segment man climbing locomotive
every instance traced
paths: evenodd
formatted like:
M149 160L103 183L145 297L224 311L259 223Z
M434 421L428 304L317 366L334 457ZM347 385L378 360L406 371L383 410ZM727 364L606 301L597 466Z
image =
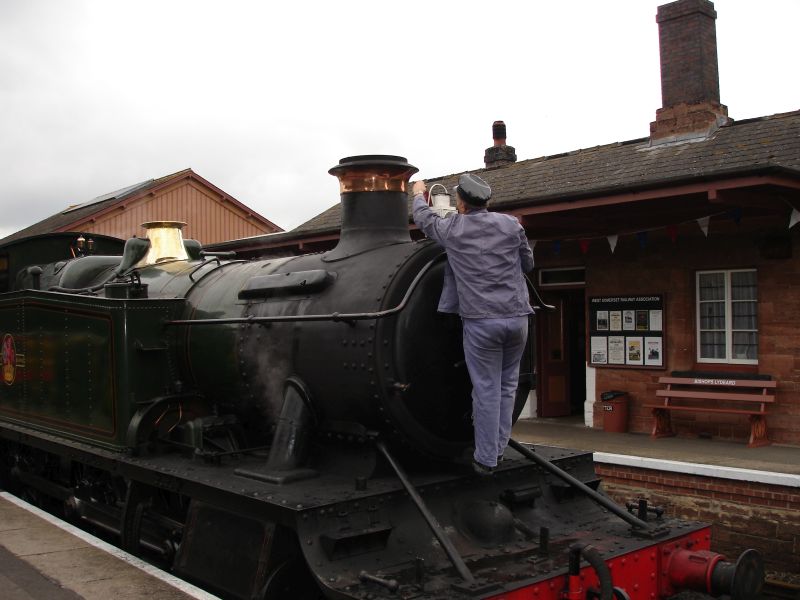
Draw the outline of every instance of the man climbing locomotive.
M413 218L418 227L447 250L449 267L454 277L446 276L438 308L440 312L460 314L463 322L463 340L466 363L473 387L473 415L475 442L473 468L479 475L491 475L503 455L509 440L521 358L525 348L528 330L528 316L533 312L529 303L523 273L531 271L534 265L533 255L524 230L514 217L488 211L486 207L492 192L487 182L474 174L463 174L456 189L458 215L441 217L429 208L424 198L425 181L416 181L412 189L414 196Z

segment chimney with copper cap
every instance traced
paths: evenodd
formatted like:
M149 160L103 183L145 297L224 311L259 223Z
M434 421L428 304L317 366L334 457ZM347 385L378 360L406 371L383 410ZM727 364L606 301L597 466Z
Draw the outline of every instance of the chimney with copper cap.
M709 137L721 126L728 123L727 107L720 103L720 99L714 4L708 0L678 0L658 7L656 20L659 27L660 61L661 69L662 107L656 112L656 121L651 123L651 145Z
M408 163L404 157L391 155L360 155L341 159L339 164L330 169L329 173L337 177L340 185L342 219L339 244L324 256L323 261L341 260L375 248L400 243L411 242L408 224L408 184L410 177L419 170Z
M506 145L506 124L502 121L495 121L492 126L493 138L493 145L485 150L484 160L486 168L492 168L516 162L517 158L514 147Z

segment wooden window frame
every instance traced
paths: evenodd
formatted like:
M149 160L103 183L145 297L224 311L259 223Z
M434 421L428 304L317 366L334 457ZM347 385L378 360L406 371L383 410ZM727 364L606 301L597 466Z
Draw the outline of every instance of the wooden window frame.
M732 294L731 273L751 272L756 274L756 308L758 304L758 292L757 269L753 268L743 268L739 269L709 269L695 272L695 306L696 318L695 322L696 332L696 360L698 364L758 365L758 345L755 359L739 359L733 358L733 312L732 307L733 303ZM725 306L725 358L705 358L701 356L701 339L700 280L701 276L710 274L724 274L725 296L724 300ZM738 331L754 331L758 342L758 315L756 315L756 330L734 330Z

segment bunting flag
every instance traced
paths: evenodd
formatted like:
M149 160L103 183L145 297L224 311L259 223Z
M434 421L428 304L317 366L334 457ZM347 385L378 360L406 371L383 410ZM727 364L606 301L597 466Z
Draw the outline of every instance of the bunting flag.
M670 225L665 228L669 237L673 244L676 242L677 237L678 229L677 225Z
M696 220L701 229L706 237L708 236L708 231L709 227L710 217L706 217L700 218Z
M734 221L736 225L740 224L742 216L742 207L736 207L728 211L728 216Z
M691 222L685 221L677 224L673 223L637 232L624 232L620 235L635 235L642 249L646 248L650 231L665 231L672 243L675 244L677 239L679 226ZM706 238L709 234L710 218L726 215L738 225L742 218L743 209L739 206L726 211L712 214L695 220ZM542 240L552 244L554 255L560 256L563 242L566 241L570 244L577 241L581 254L588 254L592 241L598 238L572 238L565 240ZM790 206L792 210L788 224L789 230L800 222L800 210ZM612 255L614 254L618 243L620 234L605 235ZM528 240L532 251L536 246L537 240Z
M799 211L795 208L793 208L790 218L789 225L789 229L790 229L799 222L800 222L800 211Z

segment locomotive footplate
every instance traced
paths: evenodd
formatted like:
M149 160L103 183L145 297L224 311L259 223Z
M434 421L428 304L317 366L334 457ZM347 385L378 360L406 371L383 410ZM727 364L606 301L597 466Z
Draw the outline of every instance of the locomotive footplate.
M559 597L568 568L571 547L592 545L604 560L617 560L614 580L656 591L658 555L651 542L633 534L628 523L610 517L607 511L581 495L567 497L561 492L555 492L554 478L516 458L489 478L471 476L417 484L417 491L448 535L471 575L469 580L460 575L405 493L380 494L303 512L298 524L298 533L306 560L322 584L342 598L484 598L511 599L516 592L543 585L536 598L549 598L545 589L554 591L553 599ZM658 543L691 548L709 544L706 526L665 519L658 524L667 533ZM556 460L580 479L594 479L590 454L568 454ZM587 582L593 581L593 570L587 566L584 576Z

